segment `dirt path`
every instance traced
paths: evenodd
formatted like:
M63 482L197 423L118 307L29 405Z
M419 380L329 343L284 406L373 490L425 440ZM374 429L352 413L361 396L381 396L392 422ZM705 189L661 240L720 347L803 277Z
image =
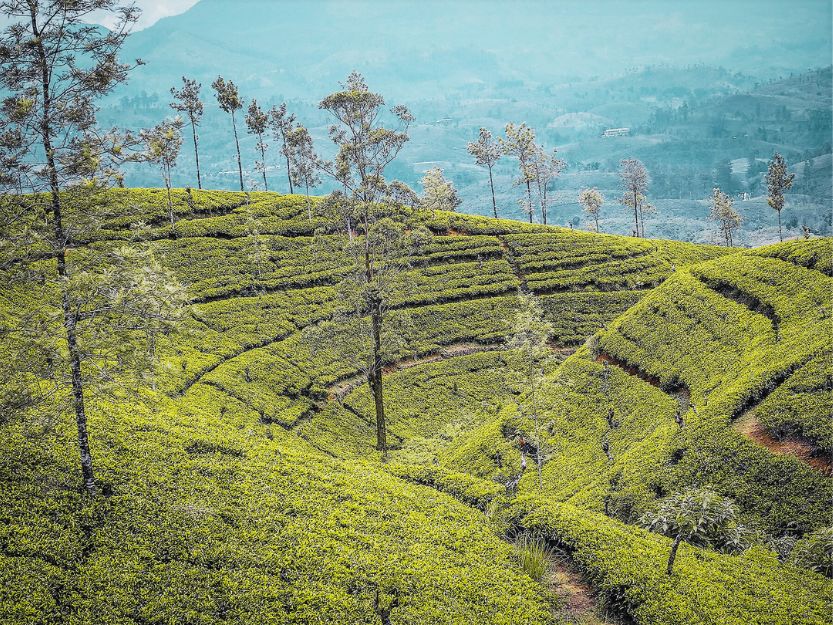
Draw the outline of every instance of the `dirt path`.
M548 585L549 589L559 600L561 610L571 623L580 623L584 625L605 625L611 622L600 616L600 607L593 589L567 555L558 553L551 561L552 569L549 576Z
M764 447L773 453L781 455L792 455L816 470L828 475L833 475L833 464L828 456L815 455L817 450L809 441L796 437L791 437L781 440L775 439L758 420L753 411L749 411L733 423L733 427L737 431L754 442Z

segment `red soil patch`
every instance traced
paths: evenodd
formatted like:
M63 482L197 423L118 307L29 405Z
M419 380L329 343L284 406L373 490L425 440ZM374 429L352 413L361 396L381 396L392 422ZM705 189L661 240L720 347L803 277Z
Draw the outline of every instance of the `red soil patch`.
M778 440L771 435L758 420L753 413L748 413L734 423L734 429L756 443L764 447L773 453L781 455L792 455L816 470L827 475L833 475L833 464L828 456L819 455L816 447L805 439L794 437Z

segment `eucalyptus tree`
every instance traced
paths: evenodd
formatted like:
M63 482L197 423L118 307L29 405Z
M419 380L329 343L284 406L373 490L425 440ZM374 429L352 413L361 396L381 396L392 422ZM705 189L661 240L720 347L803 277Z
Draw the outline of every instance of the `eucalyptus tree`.
M594 188L584 188L579 193L578 200L587 215L594 220L595 226L595 231L599 233L599 224L598 220L600 215L601 207L604 203L604 197L598 189Z
M115 130L103 131L96 126L96 101L126 80L132 65L119 62L118 55L140 12L133 6L122 6L115 0L2 0L0 11L7 25L0 35L0 88L4 93L0 123L4 163L13 172L20 190L42 194L19 198L38 240L48 245L50 261L46 269L29 268L42 275L43 284L27 282L27 288L42 289L37 323L40 346L49 350L50 371L64 371L61 387L67 386L76 424L82 479L87 493L92 497L97 491L88 431L86 396L91 377L108 369L107 363L123 361L123 355L111 356L121 348L130 350L130 342L110 340L116 333L141 327L141 322L130 317L146 316L161 308L151 302L171 291L166 286L169 277L146 257L114 252L107 272L97 271L89 257L100 252L89 247L73 254L71 263L67 251L76 246L79 237L100 225L100 210L95 192L114 180L121 182L118 166L134 145L134 138ZM105 31L89 24L93 17L100 18L103 12L113 18L114 26ZM26 344L26 323L22 321L18 337ZM136 273L148 270L154 278L142 281ZM53 315L50 302L59 301L57 314ZM84 360L95 358L95 366L84 366ZM59 336L65 348L55 348Z
M553 180L555 180L566 167L566 162L557 157L557 150L553 149L551 154L546 152L542 147L536 146L530 162L530 172L531 176L536 183L537 193L539 201L541 220L543 224L547 224L549 200L549 187Z
M286 168L290 194L294 193L293 183L291 173L291 159L287 141L288 135L293 129L296 119L294 114L288 113L286 103L281 103L278 107L273 106L269 112L269 121L275 141L280 141L282 146L281 151L285 158L286 162Z
M164 120L152 129L140 131L140 137L145 146L145 150L141 158L146 161L157 165L161 171L167 194L167 206L172 236L175 236L175 218L171 193L171 173L178 159L183 141L182 136L183 121L179 116L171 120Z
M255 170L261 173L264 185L264 190L268 192L268 185L266 171L266 150L268 145L265 141L264 136L268 128L269 118L268 114L262 110L255 99L252 99L245 118L248 132L256 136L258 140L256 146L259 151L261 156L261 160L256 162Z
M203 103L200 98L200 90L202 85L195 80L182 76L183 86L179 91L173 87L169 90L175 101L170 104L172 109L187 116L191 127L195 158L198 189L202 189L199 157L197 128L200 124L204 109Z
M795 175L794 173L789 173L786 161L780 153L775 153L769 163L765 181L767 185L768 201L769 206L777 212L778 217L779 239L783 242L783 234L781 220L781 211L783 210L785 202L784 197L784 191L789 190L792 186Z
M383 171L397 156L408 139L408 129L413 117L407 107L398 104L387 111L397 123L395 128L384 127L381 120L385 110L385 101L382 95L370 91L362 74L352 72L340 90L329 95L321 101L319 108L330 113L336 122L329 127L329 136L338 148L334 161L321 162L321 169L339 183L345 191L332 195L328 204L337 215L336 223L344 224L349 235L348 250L353 266L345 280L345 286L351 293L353 319L368 330L359 334L368 354L365 372L374 400L376 423L376 446L386 458L388 450L382 380L384 326L392 292L401 272L403 250L409 238L400 226L386 217L386 208L379 203L389 194ZM359 236L353 236L354 227Z
M287 138L287 148L291 158L290 178L298 187L303 186L305 191L308 219L312 221L312 212L310 190L321 183L320 171L321 162L314 149L312 138L307 129L299 125L289 132Z
M517 372L527 388L528 415L533 423L533 437L535 449L535 458L537 470L538 488L542 488L542 471L544 460L543 450L544 442L541 434L540 417L538 402L540 386L544 376L543 366L550 352L548 343L554 332L553 325L545 319L541 305L537 298L531 294L519 294L520 305L514 321L513 330L508 346L517 352L519 366Z
M533 222L534 207L533 206L531 184L535 180L532 162L537 148L534 131L524 123L517 126L513 123L508 123L505 128L505 137L499 139L499 143L504 154L518 159L520 175L516 183L526 185L526 200L520 201L523 211L528 215L529 223Z
M502 155L501 145L496 141L493 140L491 132L484 128L480 128L477 141L468 143L467 150L475 159L476 164L488 170L494 217L498 218L493 177L493 168Z
M462 203L452 182L447 180L444 176L441 168L433 168L426 171L422 179L423 194L419 201L420 208L431 210L436 210L453 211Z
M619 177L623 195L620 201L625 206L634 211L634 236L644 236L644 224L641 219L646 204L647 188L650 181L648 172L642 162L636 159L623 159L620 163Z
M234 137L235 143L239 175L240 191L244 191L244 185L241 156L237 129L236 124L236 111L240 110L243 106L237 87L232 81L226 81L223 77L219 76L212 84L220 108L231 116Z
M742 220L741 216L734 210L732 199L726 194L722 192L719 188L715 187L712 192L710 216L710 219L718 223L718 227L724 238L727 247L733 247L733 231L740 227Z

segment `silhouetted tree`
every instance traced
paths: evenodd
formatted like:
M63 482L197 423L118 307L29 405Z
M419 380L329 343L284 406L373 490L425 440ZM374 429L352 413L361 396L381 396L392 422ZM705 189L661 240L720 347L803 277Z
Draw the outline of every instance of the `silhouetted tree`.
M212 83L212 87L215 91L217 100L220 107L224 112L229 113L231 117L236 150L239 175L240 191L244 191L244 187L241 157L238 136L236 125L236 111L241 109L243 105L236 86L232 81L227 81L220 76Z
M171 88L170 92L175 101L170 104L171 108L179 112L187 115L192 130L196 167L198 185L198 189L202 189L201 182L201 176L199 160L197 127L199 126L203 113L204 108L200 96L201 84L194 80L182 76L183 85L182 89Z
M493 203L493 213L495 218L498 218L493 178L493 167L500 158L502 154L499 142L493 141L491 132L484 128L480 128L477 142L470 142L467 147L468 151L475 159L476 164L488 169L491 194Z

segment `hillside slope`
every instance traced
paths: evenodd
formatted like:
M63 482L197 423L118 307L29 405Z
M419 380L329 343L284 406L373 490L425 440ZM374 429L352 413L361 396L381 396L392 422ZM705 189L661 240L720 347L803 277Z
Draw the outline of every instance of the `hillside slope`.
M516 417L517 391L505 378L515 355L505 348L521 290L536 292L556 329L546 392L554 453L545 467L546 488L539 494L527 474L511 513L516 529L533 529L568 548L611 609L627 612L640 623L719 622L822 622L829 583L814 573L780 564L772 553L756 552L738 557L684 548L680 578L645 577L645 570L660 570L666 540L630 526L625 501L635 515L662 493L705 478L736 499L751 524L776 534L791 521L804 533L820 527L831 481L802 460L772 455L727 427L759 389L786 379L804 393L815 393L815 363L830 345L823 295L832 280L822 272L827 248L796 243L741 254L714 247L600 235L448 213L394 212L408 227L427 226L434 235L409 270L414 287L395 299L390 315L407 321L403 347L387 362L386 388L398 471L377 462L368 392L357 372L328 348L312 344L305 329L332 322L340 306L336 285L349 268L326 217L308 213L304 198L262 193L176 192L176 238L172 238L161 191L112 190L91 205L70 205L74 244L69 261L81 268L94 251L125 245L151 250L186 286L189 304L177 331L159 339L160 368L151 385L90 401L90 430L103 496L91 503L78 492L73 427L61 411L63 388L36 413L11 413L0 421L0 578L0 619L4 622L87 623L238 622L549 623L564 618L550 591L521 571L491 518L472 508L501 500L502 484L467 480L488 497L465 497L465 490L413 477L426 467L503 480L517 470L518 453L504 433L528 427ZM55 295L37 275L50 269L47 249L2 249L20 262L6 264L1 323L10 332ZM775 435L802 435L823 451L826 427L818 412L775 391L757 406L762 425ZM616 432L608 435L614 459L608 463L598 443L605 423L597 402L623 407ZM634 555L633 569L593 552L592 545L609 538ZM685 385L697 410L684 413L686 427L679 431L673 419L679 386ZM793 401L795 416L781 421L768 401ZM597 380L607 358L612 378L607 397L600 397ZM741 583L732 602L721 595L728 579ZM766 596L782 599L782 608L766 615ZM699 593L687 591L692 574L703 581ZM593 349L578 346L601 330ZM772 488L751 488L764 477ZM725 297L731 287L744 297Z

